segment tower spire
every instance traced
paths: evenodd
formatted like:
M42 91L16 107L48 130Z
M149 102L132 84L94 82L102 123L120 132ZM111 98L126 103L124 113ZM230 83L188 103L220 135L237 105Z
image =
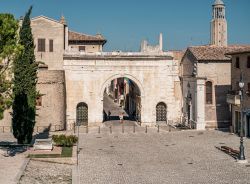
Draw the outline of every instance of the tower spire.
M225 5L222 0L215 0L215 1L212 7L213 7L212 17L211 26L211 38L210 43L211 45L220 46L227 46L227 23L225 13Z

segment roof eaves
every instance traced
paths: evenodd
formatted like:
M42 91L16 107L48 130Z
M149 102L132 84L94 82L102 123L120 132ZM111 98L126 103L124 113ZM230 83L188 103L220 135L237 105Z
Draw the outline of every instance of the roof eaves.
M62 23L54 19L47 17L43 15L39 15L41 16L37 16L30 19L33 20L40 18L48 19L49 20L57 23L62 24Z

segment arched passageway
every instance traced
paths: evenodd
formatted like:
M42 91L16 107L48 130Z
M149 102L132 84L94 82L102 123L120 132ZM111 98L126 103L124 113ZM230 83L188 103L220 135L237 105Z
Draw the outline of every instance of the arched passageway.
M124 115L123 116L125 120L140 121L141 117L141 93L139 88L136 83L132 80L126 77L122 77L114 79L108 83L104 91L103 100L103 121L118 120L120 115Z

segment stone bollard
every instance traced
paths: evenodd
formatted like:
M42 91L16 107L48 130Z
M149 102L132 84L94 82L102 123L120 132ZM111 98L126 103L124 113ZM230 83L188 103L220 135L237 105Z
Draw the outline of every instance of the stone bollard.
M122 122L122 133L124 133L124 124Z
M110 128L110 134L112 134L112 126L108 127Z
M86 127L86 133L88 133L88 124Z
M169 132L171 132L171 126L169 124Z
M133 133L135 133L135 123L133 126Z
M147 124L146 126L145 133L147 133Z
M158 124L157 132L159 133L159 126Z

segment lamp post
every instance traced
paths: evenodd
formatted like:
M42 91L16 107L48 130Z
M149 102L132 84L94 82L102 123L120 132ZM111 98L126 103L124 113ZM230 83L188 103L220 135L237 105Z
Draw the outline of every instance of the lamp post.
M241 120L240 135L240 148L239 146L240 151L238 159L238 163L239 162L243 163L246 162L244 151L243 138L243 94L244 96L243 90L244 86L243 75L241 71L239 84L240 90L240 94L239 92L240 97L240 101L241 115Z

